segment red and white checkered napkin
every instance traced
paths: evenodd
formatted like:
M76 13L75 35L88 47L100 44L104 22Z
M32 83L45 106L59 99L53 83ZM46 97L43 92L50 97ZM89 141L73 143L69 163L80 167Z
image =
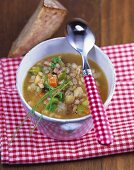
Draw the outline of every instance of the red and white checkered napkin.
M87 158L96 157L118 153L134 151L134 42L133 44L129 44L105 47L102 48L105 53L107 53L114 65L116 71L117 81L116 90L112 101L107 110L108 115L115 139L113 144L109 146L102 146L97 143L94 133L94 131L90 132L79 140L67 141L57 141L43 136L40 132L36 130L32 136L29 135L30 124L29 120L25 122L23 126L19 131L15 139L11 145L9 144L12 135L15 129L18 125L23 119L26 114L22 106L18 95L15 86L15 80L16 70L22 58L10 59L0 59L0 98L1 96L0 105L0 125L1 147L1 159L2 163L31 163L52 162L61 161L82 159Z

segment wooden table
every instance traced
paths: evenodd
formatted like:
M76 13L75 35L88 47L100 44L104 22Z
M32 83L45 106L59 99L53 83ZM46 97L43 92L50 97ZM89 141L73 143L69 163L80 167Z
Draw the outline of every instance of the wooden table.
M70 19L74 17L80 17L88 21L89 24L96 36L96 44L100 46L108 45L125 43L134 42L134 11L133 13L134 7L134 0L110 0L112 1L104 0L60 0L64 6L68 8L69 14L65 22ZM1 1L0 2L0 57L6 57L9 49L13 41L17 36L30 16L33 12L37 6L40 0L13 0L11 1L7 0ZM110 156L99 158L77 161L68 162L45 164L33 165L11 166L0 166L0 169L6 170L10 170L15 169L15 170L26 169L32 170L41 169L49 170L53 169L58 170L66 169L71 170L89 170L87 169L94 170L134 170L134 154L132 153L123 154ZM65 23L62 26L53 37L64 36L64 29Z

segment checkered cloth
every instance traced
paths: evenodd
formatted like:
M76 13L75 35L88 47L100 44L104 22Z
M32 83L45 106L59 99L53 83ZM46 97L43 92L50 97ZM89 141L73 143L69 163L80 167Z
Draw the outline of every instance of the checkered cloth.
M13 132L23 119L26 114L21 103L15 87L15 82L16 70L22 58L6 58L0 60L0 127L1 149L1 162L8 164L14 164L35 163L52 162L82 159L96 157L113 154L125 152L129 152L134 151L134 43L131 44L119 45L104 47L101 49L109 56L111 60L114 65L116 71L117 81L116 90L112 101L107 110L108 116L114 135L115 140L113 144L109 146L102 146L97 143L93 130L78 140L68 141L58 141L45 137L36 129L31 137L29 134L30 124L31 124L29 120L26 121L11 145L10 142Z

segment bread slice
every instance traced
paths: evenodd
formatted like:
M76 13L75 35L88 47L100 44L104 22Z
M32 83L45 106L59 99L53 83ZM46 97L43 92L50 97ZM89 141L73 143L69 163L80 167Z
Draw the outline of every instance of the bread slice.
M9 52L8 56L11 57L22 56L27 53L30 49L42 41L47 39L50 38L61 25L67 13L67 9L62 6L58 1L54 0L44 0L44 3L43 0L42 0L39 5L38 7L25 26L18 37L15 41L11 47L11 49Z

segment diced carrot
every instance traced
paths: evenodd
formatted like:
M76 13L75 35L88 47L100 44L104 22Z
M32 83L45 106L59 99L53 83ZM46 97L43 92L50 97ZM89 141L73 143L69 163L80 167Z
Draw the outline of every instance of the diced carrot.
M49 78L48 77L49 85L53 87L57 87L57 80L56 76L53 76Z

